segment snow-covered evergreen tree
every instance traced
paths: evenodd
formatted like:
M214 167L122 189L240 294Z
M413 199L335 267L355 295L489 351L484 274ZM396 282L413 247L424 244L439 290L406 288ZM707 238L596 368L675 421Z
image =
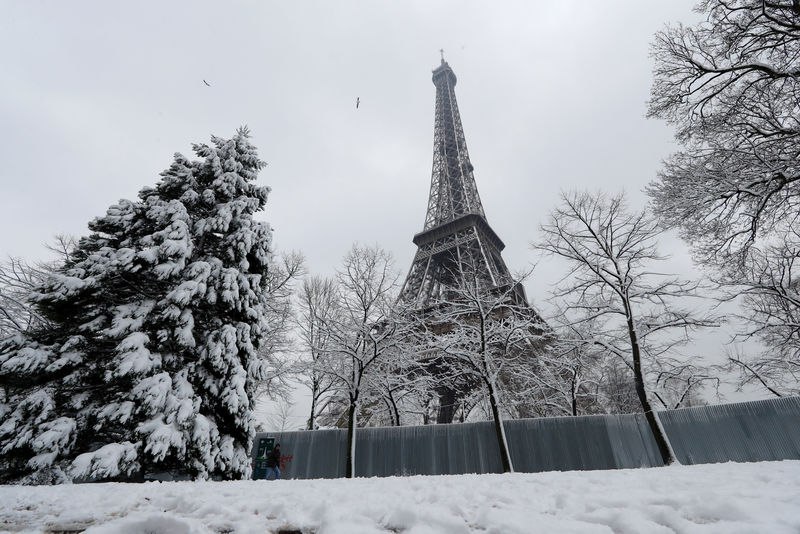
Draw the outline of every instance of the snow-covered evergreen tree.
M193 145L199 160L191 161L178 153L156 186L141 189L138 201L121 200L88 225L92 234L82 239L60 269L35 291L33 298L47 325L6 341L0 348L0 384L7 394L0 405L0 478L4 481L43 483L71 480L136 480L156 471L201 478L235 479L249 475L249 451L254 433L253 396L256 382L269 373L268 364L258 356L259 341L267 328L265 278L270 257L271 227L252 218L266 204L269 188L254 183L263 165L243 128L230 140L212 137L212 144Z

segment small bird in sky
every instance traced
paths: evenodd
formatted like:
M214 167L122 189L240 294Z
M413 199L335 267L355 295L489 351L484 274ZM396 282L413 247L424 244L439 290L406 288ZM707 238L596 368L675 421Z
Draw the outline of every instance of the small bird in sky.
M360 101L360 97L357 97L356 104L356 109L360 108L359 107Z
M205 85L210 87L210 84L204 79L202 80Z

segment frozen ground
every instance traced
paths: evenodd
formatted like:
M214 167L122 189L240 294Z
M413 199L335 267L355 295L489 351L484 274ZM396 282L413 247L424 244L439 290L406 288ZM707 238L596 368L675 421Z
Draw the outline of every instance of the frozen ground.
M800 460L746 464L724 464L631 470L499 475L475 475L342 480L299 480L226 482L69 485L53 487L0 486L0 529L15 532L70 532L135 534L264 533L292 530L321 534L400 533L583 533L800 533Z

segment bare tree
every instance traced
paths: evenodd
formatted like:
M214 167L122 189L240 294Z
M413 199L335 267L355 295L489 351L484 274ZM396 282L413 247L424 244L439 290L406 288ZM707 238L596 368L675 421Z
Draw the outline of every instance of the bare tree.
M75 238L67 235L57 235L52 243L48 244L47 248L58 255L58 259L53 261L30 263L20 258L9 257L6 261L0 262L0 341L16 333L24 332L34 327L43 325L47 320L38 313L35 306L29 301L29 297L35 290L59 265L59 260L65 260L76 243Z
M27 264L24 260L17 258L10 258L0 264L0 340L16 333L26 331L36 324L44 321L28 301L28 297L45 275L40 268Z
M326 317L321 317L322 336L326 341L325 347L315 347L324 353L318 363L318 369L331 378L334 392L347 400L347 415L348 443L346 465L346 478L354 477L355 457L355 435L359 411L365 393L375 389L373 378L382 360L393 354L393 349L402 337L398 332L399 324L393 310L398 274L394 268L391 254L378 247L360 247L355 245L344 258L342 267L336 277L335 311Z
M555 333L545 350L538 355L534 366L521 369L518 375L528 386L519 389L519 394L532 399L531 403L523 403L524 407L533 406L534 414L520 413L521 417L577 415L600 413L607 411L600 401L599 389L602 385L602 371L606 357L604 351L592 343L574 343L575 339L587 339L590 335L591 329L590 324L558 324L558 320L563 319L564 314L548 318L548 324L553 328Z
M474 391L482 393L489 406L494 425L504 472L514 472L503 424L503 413L509 411L506 395L507 377L517 374L523 369L532 366L548 332L547 327L533 310L517 300L517 282L510 280L499 286L492 285L468 262L468 258L462 258L458 266L464 274L453 278L458 281L445 292L444 300L433 304L428 313L416 316L425 335L426 347L429 360L438 360L437 377L450 383L457 379L475 385Z
M433 379L426 371L415 356L415 351L419 348L412 337L399 338L400 334L406 333L410 327L402 315L395 310L394 315L397 326L397 333L391 347L380 360L370 375L369 388L365 388L362 399L363 426L401 426L405 424L413 424L410 419L419 417L424 399L432 393Z
M267 270L267 291L269 295L265 312L269 326L259 345L260 365L265 367L259 375L263 377L256 388L254 398L282 399L288 403L289 389L288 379L292 372L290 355L295 351L293 332L295 326L293 300L297 280L303 276L305 270L303 254L292 251L276 255Z
M797 395L800 391L800 231L792 229L784 235L783 240L766 246L752 249L742 272L743 278L738 282L729 282L724 284L729 293L729 300L740 298L748 314L738 318L751 327L738 334L741 339L757 338L766 346L766 350L745 354L740 353L729 356L729 363L740 372L739 387L749 384L760 385L776 396Z
M700 258L717 265L740 260L760 237L796 225L800 210L800 177L797 146L800 133L800 108L797 104L800 87L800 11L796 2L755 0L704 0L697 8L708 16L706 21L694 27L679 25L668 27L657 34L652 53L655 63L649 115L666 120L677 127L676 137L685 147L670 158L658 179L650 188L657 214L678 227L695 246Z
M718 366L696 365L669 359L662 359L655 362L656 369L650 373L655 375L653 394L662 406L666 409L675 409L683 407L699 406L707 404L699 393L707 386L712 386L718 397L720 382Z
M296 375L301 384L307 387L311 394L311 403L310 412L306 424L307 430L314 430L317 426L317 416L326 409L330 398L330 391L333 384L333 377L324 371L323 358L329 353L331 338L326 327L332 324L337 308L337 288L335 279L312 276L305 279L299 294L300 310L298 321L299 334L304 348L302 355L296 366Z
M707 317L700 317L681 307L681 302L695 294L696 285L650 270L650 265L664 258L656 252L655 241L660 232L656 220L644 212L632 213L625 208L624 195L609 198L602 195L576 194L562 195L562 205L552 212L548 223L542 226L543 239L536 247L544 252L566 259L571 267L554 293L554 297L576 325L593 322L593 332L590 338L581 337L571 340L577 345L593 344L622 359L632 372L637 395L665 465L678 461L650 401L646 380L648 365L660 371L668 367L675 369L683 364L673 351L676 347L688 341L690 332L699 327L710 326L715 323Z
M648 187L657 213L667 224L676 226L693 245L698 259L717 268L721 284L735 295L743 293L744 319L750 326L741 333L744 338L758 337L768 348L764 353L732 356L729 362L743 374L740 383L758 383L777 396L800 391L800 352L798 278L792 268L800 251L796 228L800 225L800 166L797 161L800 126L800 3L793 0L704 0L697 9L706 15L706 21L693 27L674 25L658 33L652 50L655 66L649 116L665 119L677 127L676 135L683 148L669 159L657 180Z
M612 354L610 358L606 358L600 369L597 392L598 398L608 413L635 413L640 412L642 408L636 390L635 381L632 370L625 360Z
M292 421L294 417L292 414L294 403L289 400L284 398L274 402L269 413L267 415L261 431L271 431L282 432L291 430L293 426Z
M375 386L376 407L373 411L378 419L376 423L380 425L387 421L389 426L401 426L403 417L402 402L409 391L407 385L414 379L396 362L404 360L396 358L387 358L388 361L382 362L379 370L375 373L373 382Z

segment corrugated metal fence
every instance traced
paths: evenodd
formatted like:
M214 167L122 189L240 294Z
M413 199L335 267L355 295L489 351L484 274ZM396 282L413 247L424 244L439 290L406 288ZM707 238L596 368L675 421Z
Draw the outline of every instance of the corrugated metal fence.
M521 472L626 468L662 465L656 445L642 414L630 414L510 420L504 423L515 470ZM680 462L685 464L790 459L800 459L800 396L743 403L689 408L658 412ZM356 476L362 477L425 474L497 473L502 471L497 442L491 421L464 424L371 428L358 429L356 436ZM324 430L258 434L254 446L253 457L259 438L276 437L286 461L285 478L334 478L344 476L346 452L346 430Z

